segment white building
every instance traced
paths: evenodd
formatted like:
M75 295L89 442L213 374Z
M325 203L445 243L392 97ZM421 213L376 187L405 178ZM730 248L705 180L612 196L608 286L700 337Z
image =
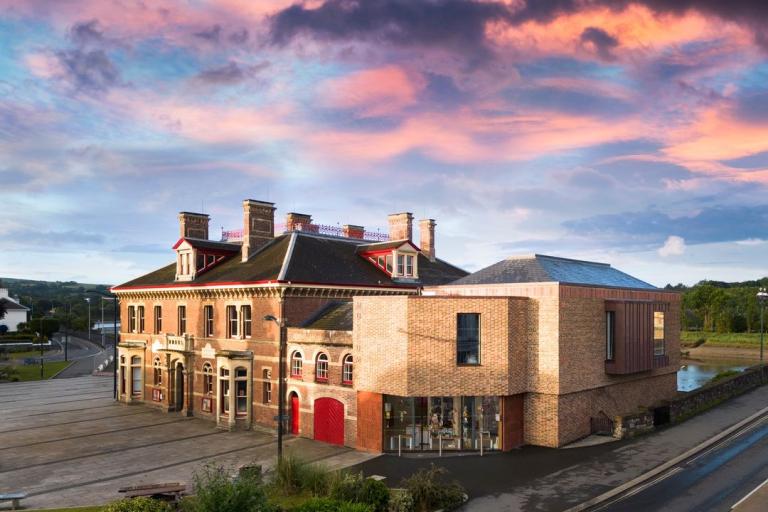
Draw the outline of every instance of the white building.
M0 288L0 300L4 300L5 302L6 315L0 320L0 326L4 325L8 327L9 332L14 332L18 330L18 325L27 322L27 316L28 308L20 304L14 299L9 296L8 289Z

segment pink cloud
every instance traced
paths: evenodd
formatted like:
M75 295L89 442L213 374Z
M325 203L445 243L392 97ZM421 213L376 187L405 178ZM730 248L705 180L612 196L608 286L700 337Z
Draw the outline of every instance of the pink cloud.
M418 94L426 85L426 81L419 75L415 73L409 73L397 66L389 66L361 71L337 78L327 80L320 86L321 101L324 105L332 108L353 109L362 117L370 117L390 115L397 113L416 102Z

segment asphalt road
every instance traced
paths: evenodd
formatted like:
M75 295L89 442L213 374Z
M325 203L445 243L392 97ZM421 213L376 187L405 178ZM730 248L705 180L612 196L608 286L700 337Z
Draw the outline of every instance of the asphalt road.
M85 339L70 336L69 340L68 355L68 359L74 363L57 375L57 378L69 378L90 375L98 365L104 362L113 349L110 345L104 350L96 344ZM52 360L63 360L63 351L56 355L57 359L49 359Z
M704 512L709 511L728 511L768 479L768 415L763 417L704 452L682 463L650 482L630 491L618 500L590 510L599 510L603 512L690 511ZM756 500L764 501L762 494L754 493L750 500L753 506ZM768 510L768 502L762 504L760 510Z

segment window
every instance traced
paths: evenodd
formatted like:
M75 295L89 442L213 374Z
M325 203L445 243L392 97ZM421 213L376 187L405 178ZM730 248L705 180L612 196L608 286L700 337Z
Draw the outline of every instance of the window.
M605 358L610 361L614 359L615 351L615 311L606 311L606 354Z
M136 314L135 307L133 306L129 306L128 309L128 316L129 332L135 332L136 330Z
M145 329L145 310L144 306L138 306L137 310L138 314L138 332L142 332L143 333Z
M133 396L142 396L142 363L141 358L137 356L133 356L131 359L131 372L132 386L131 390Z
M342 370L342 383L345 384L351 385L353 381L353 357L350 353L344 357L343 361Z
M226 310L227 312L227 337L232 338L237 337L238 333L238 325L237 310L236 306L227 306Z
M210 363L205 363L203 366L203 393L207 395L213 395L213 369Z
M153 363L153 384L156 386L162 386L162 374L161 361L159 357L155 357Z
M212 337L214 328L214 320L213 315L214 313L213 306L207 304L204 308L204 337Z
M660 311L656 311L653 316L654 326L654 356L661 356L665 355L665 313Z
M242 306L241 311L242 320L243 326L242 324L243 337L247 338L251 338L251 306Z
M405 258L406 263L405 274L407 276L413 276L413 265L414 257L409 255L408 254Z
M321 353L317 356L316 363L316 381L321 382L328 382L328 357L325 353Z
M177 335L183 335L186 331L186 306L178 306L178 324Z
M120 358L120 392L123 396L126 392L126 361L125 356L121 355Z
M267 369L263 369L263 403L267 404L271 403L272 399L271 376L271 370Z
M385 264L384 257L383 255L379 255L377 258L377 265L382 268L385 268Z
M391 254L387 254L385 260L386 270L391 274L393 269L392 262L392 256Z
M154 308L154 330L155 334L159 334L162 329L162 306L156 305Z
M236 402L236 415L242 416L247 414L248 394L248 378L247 369L242 367L235 368L235 380Z
M401 254L397 254L397 274L400 275L404 275L405 273L405 256Z
M205 255L200 253L198 253L196 259L196 269L197 271L202 270L205 266Z
M459 313L457 316L457 363L461 365L478 365L480 362L480 315L476 313Z
M229 370L226 368L221 368L220 373L220 394L219 398L220 404L220 409L221 413L225 415L229 413L229 399L230 393Z
M296 378L302 378L302 365L303 367L302 355L298 350L292 354L291 361L291 377Z

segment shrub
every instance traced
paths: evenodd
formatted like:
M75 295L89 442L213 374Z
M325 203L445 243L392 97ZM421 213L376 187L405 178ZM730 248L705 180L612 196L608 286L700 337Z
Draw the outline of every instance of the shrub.
M742 373L742 372L735 370L725 370L717 373L710 381L712 383L717 382L723 379Z
M102 512L170 512L174 509L166 502L146 497L137 497L130 499L123 499L109 504L102 509Z
M437 508L452 509L462 504L464 500L464 490L457 482L445 483L440 480L448 471L431 463L430 469L421 468L410 477L404 480L402 484L412 496L415 510L421 512L426 512Z
M315 496L322 496L327 495L332 478L332 472L321 465L310 464L297 457L291 455L287 455L278 463L271 483L274 489L284 494L294 494L304 492L308 492Z
M410 493L404 489L393 489L391 492L388 507L388 512L413 512L414 508L414 500Z
M386 512L389 499L389 490L383 482L364 478L362 472L355 474L344 472L339 472L331 480L328 493L330 497L336 500L358 503L364 503L372 506L376 512Z
M222 466L207 464L193 476L194 484L195 498L184 502L184 512L263 512L275 510L267 502L261 478L260 471L244 471L237 478L233 479L229 476L231 470Z
M361 503L364 503L372 506L375 512L387 512L390 495L388 487L383 482L375 480L368 478L370 479L365 479L357 501Z
M374 509L369 505L361 503L353 503L337 500L328 497L320 498L316 497L308 500L293 511L298 512L374 512Z

